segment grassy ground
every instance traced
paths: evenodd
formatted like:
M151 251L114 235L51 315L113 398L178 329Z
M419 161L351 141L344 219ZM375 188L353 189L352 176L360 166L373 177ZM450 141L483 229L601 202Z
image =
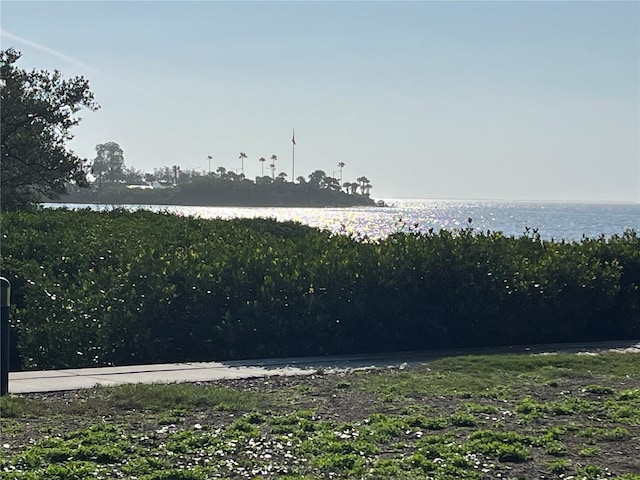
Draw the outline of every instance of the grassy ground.
M142 480L179 479L428 479L640 479L640 353L607 353L595 355L523 355L465 356L440 359L417 367L295 377L276 377L186 385L136 385L59 393L4 397L1 401L0 478L31 479L129 478Z

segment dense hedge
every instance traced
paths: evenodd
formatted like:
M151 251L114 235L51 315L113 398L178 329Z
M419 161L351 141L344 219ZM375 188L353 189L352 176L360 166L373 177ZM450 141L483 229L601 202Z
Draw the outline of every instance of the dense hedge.
M1 215L2 274L12 282L12 327L24 368L48 368L358 352L634 338L640 337L640 239L634 230L611 238L586 239L580 242L548 242L532 234L516 238L496 233L475 233L471 228L435 233L400 232L376 241L337 235L296 224L257 219L206 220L145 211L74 211L48 209Z

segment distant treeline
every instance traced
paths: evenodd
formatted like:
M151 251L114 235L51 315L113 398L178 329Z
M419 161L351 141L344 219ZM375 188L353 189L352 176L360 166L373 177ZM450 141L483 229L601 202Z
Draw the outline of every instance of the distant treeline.
M113 182L93 185L90 189L75 189L68 195L61 197L60 201L70 203L181 205L226 206L275 206L312 207L371 206L376 204L367 194L356 193L354 188L349 194L334 183L303 181L297 183L275 180L265 177L254 182L234 175L235 181L214 176L201 176L181 184L164 188L137 188L121 183Z
M542 241L535 233L516 238L466 229L434 233L399 232L380 240L338 235L297 224L258 219L210 220L176 216L166 213L48 209L29 212L10 212L2 214L2 274L12 282L11 332L15 340L13 369L58 368L164 362L201 361L299 355L309 355L636 338L640 337L640 240L635 231L578 242Z

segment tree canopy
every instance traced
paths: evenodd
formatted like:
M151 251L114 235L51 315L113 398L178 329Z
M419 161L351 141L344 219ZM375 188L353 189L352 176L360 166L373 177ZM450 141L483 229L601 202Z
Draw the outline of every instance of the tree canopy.
M107 142L106 143L97 145L96 148L97 155L93 162L92 171L98 182L111 181L118 181L125 178L125 172L124 151L117 142Z
M65 79L59 71L35 70L28 72L15 65L22 55L12 48L0 51L1 130L0 173L0 208L5 210L22 208L40 202L43 198L56 199L66 192L69 181L81 187L88 186L87 175L90 170L87 160L79 157L67 147L67 142L73 138L70 129L79 123L80 119L76 114L84 108L94 111L99 108L90 89L88 80L81 76Z

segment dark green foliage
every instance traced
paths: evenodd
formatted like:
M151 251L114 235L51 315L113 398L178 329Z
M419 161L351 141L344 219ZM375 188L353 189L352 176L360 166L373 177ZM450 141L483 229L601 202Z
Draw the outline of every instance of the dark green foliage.
M12 282L12 331L16 334L23 368L55 368L101 365L247 358L572 341L636 338L640 333L640 240L634 230L614 237L567 243L547 241L528 236L515 238L496 233L474 233L472 229L434 234L398 233L383 240L371 241L336 235L294 223L279 223L273 220L206 220L145 211L129 212L117 209L105 212L46 209L30 212L10 212L2 215L2 274Z
M91 189L76 190L71 192L61 200L66 202L79 203L127 204L177 205L277 206L318 207L331 206L372 206L376 203L367 194L349 194L339 189L329 188L306 182L298 183L279 181L263 181L259 179L255 182L248 179L240 179L234 176L234 180L212 176L196 177L175 187L156 189L137 189L127 188L127 184L116 182L95 183ZM122 170L121 175L127 173Z
M0 52L0 102L2 106L0 113L2 127L0 133L0 209L5 210L19 209L35 205L43 198L56 199L67 192L68 183L72 182L78 187L88 187L86 160L80 158L67 148L66 143L74 137L70 131L81 120L75 115L82 109L96 110L99 106L95 103L86 78L78 77L65 80L59 72L35 71L28 72L16 66L22 54L11 48Z

